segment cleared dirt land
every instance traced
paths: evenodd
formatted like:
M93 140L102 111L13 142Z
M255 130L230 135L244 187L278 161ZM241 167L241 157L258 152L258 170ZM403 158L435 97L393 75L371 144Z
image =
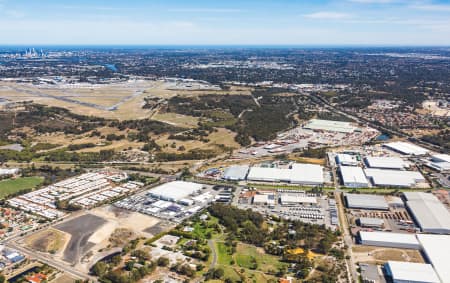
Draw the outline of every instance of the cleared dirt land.
M25 239L26 245L33 249L41 252L58 253L62 251L69 240L71 236L55 229L50 228L31 235Z
M353 246L353 253L356 262L363 262L368 263L381 264L389 260L423 263L424 261L419 251L416 250L404 249L384 248L368 246Z

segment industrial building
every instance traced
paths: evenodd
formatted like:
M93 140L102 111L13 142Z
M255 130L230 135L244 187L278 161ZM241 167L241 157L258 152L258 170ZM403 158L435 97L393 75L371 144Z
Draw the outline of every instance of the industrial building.
M436 154L431 157L431 161L424 164L431 168L440 172L450 172L450 155L446 154Z
M359 233L360 243L363 245L367 245L374 246L395 248L406 249L412 249L419 250L421 246L417 239L415 234L398 233L384 232L372 232L360 231Z
M433 194L420 192L405 192L404 195L406 199L406 204L408 209L416 222L423 232L427 233L444 234L450 234L450 213L443 203L438 200Z
M364 170L365 175L369 178L374 186L389 187L415 187L419 183L424 183L427 181L424 177L420 172L414 171L390 170L377 169L373 169L369 168Z
M393 283L439 283L441 282L431 264L416 263L410 262L388 261L384 266L387 277L391 279Z
M384 220L379 218L360 217L358 220L360 226L366 228L380 228L380 229L384 227Z
M313 205L317 204L317 200L315 197L311 197L300 194L292 193L283 193L281 194L280 195L280 203L283 205L295 205L304 204Z
M351 166L357 166L359 162L356 156L354 155L347 154L343 153L338 153L335 158L338 165Z
M247 176L249 170L249 166L243 165L239 166L231 166L226 169L223 176L223 179L231 181L238 181L245 180Z
M150 190L149 193L152 197L161 199L162 200L176 202L189 196L200 191L204 187L200 184L190 182L178 181L173 182L167 183Z
M363 194L354 194L347 193L345 196L346 203L348 208L357 209L361 209L384 210L389 210L389 208L388 204L385 199L384 196L377 195Z
M327 131L335 132L348 133L352 133L358 129L358 128L353 125L349 122L336 121L328 120L312 119L303 127L306 129L316 130Z
M396 157L366 157L365 160L366 165L371 168L384 169L390 169L401 170L407 167L408 167L408 163L403 160L402 158Z
M431 156L432 161L435 162L445 162L450 163L450 155L446 154L438 154Z
M384 146L390 149L403 154L408 155L424 155L426 154L430 151L424 148L410 143L398 141L399 142L393 142L384 144Z
M362 168L354 166L339 166L339 170L342 181L342 183L345 187L356 188L367 188L369 185L366 177Z
M301 164L293 163L290 168L282 169L278 168L274 168L252 167L248 174L247 179L251 181L276 182L284 182L307 185L321 185L324 183L323 168L322 166L313 164Z
M20 173L20 169L16 168L0 168L0 176L9 176L16 175Z
M256 205L267 205L272 206L276 204L275 195L273 194L255 194L253 198L253 204Z
M427 262L431 263L438 276L442 283L450 283L450 270L449 266L450 260L450 235L437 235L421 234L417 234L417 238L420 243L422 248L422 252L426 258Z

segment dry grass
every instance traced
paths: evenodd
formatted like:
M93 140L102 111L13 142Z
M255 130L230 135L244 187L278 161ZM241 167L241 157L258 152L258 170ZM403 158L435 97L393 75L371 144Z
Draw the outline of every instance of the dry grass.
M354 257L356 262L362 262L380 264L390 260L395 261L399 261L414 262L423 263L424 261L419 251L406 249L385 248L369 246L365 246L357 245L352 248Z
M41 231L37 233L31 235L25 239L26 245L35 250L42 252L48 252L52 253L61 252L68 241L70 236L65 233L55 229L49 227L49 229Z

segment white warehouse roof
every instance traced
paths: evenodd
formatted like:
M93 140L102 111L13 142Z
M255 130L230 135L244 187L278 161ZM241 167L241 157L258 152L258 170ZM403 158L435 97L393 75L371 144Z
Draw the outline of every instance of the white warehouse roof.
M349 193L345 194L345 196L348 208L374 209L381 210L388 210L389 208L388 204L385 199L384 196L379 195L361 194L352 194Z
M385 265L386 270L388 275L391 276L394 283L408 282L411 283L441 283L436 273L431 264L416 263L410 262L388 261Z
M407 200L406 203L414 218L414 219L420 227L423 232L431 233L444 234L450 234L450 213L443 203L438 200L433 194L420 192L405 192L404 195Z
M353 166L339 166L340 171L342 179L344 186L351 187L368 187L368 182L363 170L359 167Z
M285 182L305 184L312 185L318 185L323 184L324 180L323 173L323 167L319 165L311 164L293 164L291 169L268 168L258 167L253 167L251 168L247 177L248 180L258 181L277 182Z
M342 153L340 153L336 155L336 160L338 164L346 165L355 166L358 164L358 161L355 155L353 155Z
M190 182L178 181L166 183L150 190L149 192L152 196L166 200L177 201L185 198L192 194L201 190L203 186L200 184Z
M372 232L360 231L359 234L361 241L362 245L370 245L384 247L390 247L411 249L415 249L420 250L420 245L417 239L415 234L403 233L381 232L376 231Z
M418 234L417 237L422 247L422 251L423 251L427 259L433 266L436 272L442 283L450 283L450 270L449 266L450 258L450 235L438 235Z
M432 156L432 160L435 162L450 162L450 155L446 154L437 154Z
M403 154L410 155L424 155L426 154L430 151L424 148L410 143L404 142L398 141L400 142L394 142L383 144L387 147Z
M371 179L372 183L376 186L385 186L408 187L412 187L417 185L417 183L424 182L426 181L422 174L416 171L387 170L379 169L373 169L369 168L364 170L366 176Z
M402 158L396 157L366 157L365 159L367 166L372 168L393 169L403 169L408 166L408 162L407 164Z
M249 166L243 165L241 166L231 166L226 169L224 173L224 177L223 178L227 180L234 180L236 181L241 180L245 180L246 177L249 170Z
M307 129L317 130L332 131L334 132L351 133L353 132L358 128L354 126L349 122L336 121L328 120L312 119L303 127Z

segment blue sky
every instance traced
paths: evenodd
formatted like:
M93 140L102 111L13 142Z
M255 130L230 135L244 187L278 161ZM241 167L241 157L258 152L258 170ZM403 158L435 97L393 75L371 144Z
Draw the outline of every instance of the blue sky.
M81 0L75 1L53 0L0 0L0 44L60 44L69 45L73 44L104 45L112 44L125 45L450 45L450 1L414 0L324 0L303 1L299 0L177 0Z

